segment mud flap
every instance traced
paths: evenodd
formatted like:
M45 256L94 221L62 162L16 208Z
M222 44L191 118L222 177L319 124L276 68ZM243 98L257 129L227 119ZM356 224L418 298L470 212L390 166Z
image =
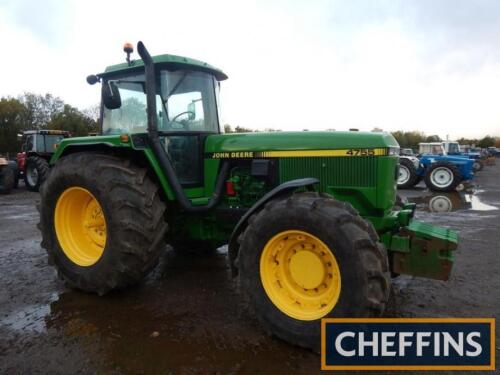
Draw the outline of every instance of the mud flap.
M411 220L408 226L402 228L398 234L392 236L390 249L392 254L392 269L394 273L400 274L404 274L440 280L448 280L450 275L453 263L453 251L458 247L458 234L456 231L415 220Z

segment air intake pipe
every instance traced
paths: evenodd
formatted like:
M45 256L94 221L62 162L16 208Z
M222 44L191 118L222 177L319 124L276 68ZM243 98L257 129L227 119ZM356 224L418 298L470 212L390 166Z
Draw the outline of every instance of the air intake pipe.
M213 196L210 199L207 205L201 206L193 206L191 201L185 195L171 162L170 158L161 143L158 130L156 112L156 88L155 67L151 56L142 42L139 41L137 47L138 52L143 61L145 68L145 80L147 107L147 126L151 148L163 172L166 176L174 194L181 207L188 213L201 213L209 211L219 203L226 178L229 168L229 162L223 161L218 175Z

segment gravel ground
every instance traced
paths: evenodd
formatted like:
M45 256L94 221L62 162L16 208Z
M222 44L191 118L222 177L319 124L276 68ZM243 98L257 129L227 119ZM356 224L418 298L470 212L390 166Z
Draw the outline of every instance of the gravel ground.
M39 196L22 188L0 198L0 374L74 374L149 374L187 373L311 374L319 372L320 363L318 355L293 347L266 335L252 316L243 306L236 286L230 275L224 251L196 257L176 253L167 247L159 265L143 284L124 292L112 294L102 297L69 290L57 278L54 269L47 265L46 253L40 248L40 234L36 228L37 216L35 206ZM500 317L500 277L498 269L500 234L500 210L492 210L500 206L500 163L478 173L474 195L462 193L432 195L422 187L400 193L418 204L417 218L459 230L461 239L452 276L448 282L402 277L394 280L394 297L386 313L387 317ZM497 330L497 348L500 341Z

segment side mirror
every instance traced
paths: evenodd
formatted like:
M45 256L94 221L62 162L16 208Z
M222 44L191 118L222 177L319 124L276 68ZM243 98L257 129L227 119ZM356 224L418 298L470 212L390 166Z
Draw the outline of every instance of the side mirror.
M104 106L108 109L117 109L121 107L121 98L119 90L115 82L113 81L108 81L103 83L102 88L102 99Z
M195 119L196 117L196 109L195 102L190 102L187 107L188 119L191 121Z
M86 79L88 84L93 85L98 82L99 82L99 78L95 75L88 75Z

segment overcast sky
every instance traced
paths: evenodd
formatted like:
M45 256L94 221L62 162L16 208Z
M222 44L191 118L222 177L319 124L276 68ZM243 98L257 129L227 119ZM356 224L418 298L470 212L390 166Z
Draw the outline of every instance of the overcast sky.
M221 85L222 115L224 123L260 129L271 127L285 130L358 129L417 130L452 138L500 134L500 1L427 0L377 1L290 1L152 1L0 0L1 67L0 72L0 96L16 96L24 91L49 92L82 109L98 102L99 87L86 85L85 78L88 74L101 72L105 66L124 61L123 42L143 40L152 54L172 53L200 59L223 69L230 78Z

